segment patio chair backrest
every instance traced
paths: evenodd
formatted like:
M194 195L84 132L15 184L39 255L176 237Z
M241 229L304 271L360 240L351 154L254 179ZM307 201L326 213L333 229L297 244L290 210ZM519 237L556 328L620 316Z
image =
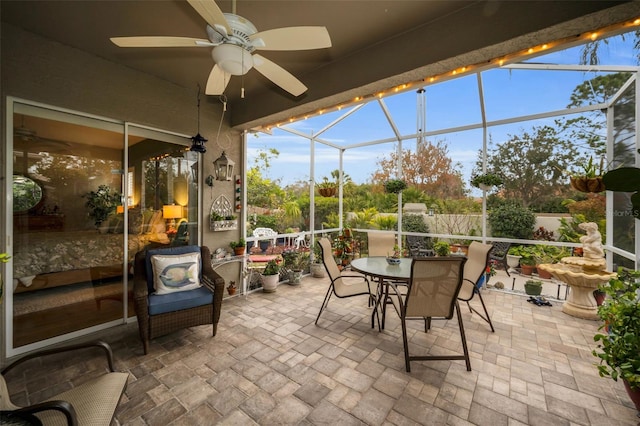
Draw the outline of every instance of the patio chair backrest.
M321 248L322 256L322 260L328 275L333 284L335 294L341 297L345 294L343 292L345 285L341 277L341 273L334 258L330 240L326 237L322 237L317 242Z
M411 278L405 302L404 318L443 318L450 319L453 315L456 300L462 284L463 268L467 258L460 256L450 256L448 257L439 257L417 258L412 261Z
M383 232L367 232L368 246L368 256L391 256L393 253L393 249L396 244L395 234L391 233Z
M464 282L460 293L459 298L463 300L470 300L475 290L476 283L480 280L481 276L485 273L487 264L489 259L489 255L493 247L493 245L481 243L477 241L473 241L469 246L467 260L464 269Z

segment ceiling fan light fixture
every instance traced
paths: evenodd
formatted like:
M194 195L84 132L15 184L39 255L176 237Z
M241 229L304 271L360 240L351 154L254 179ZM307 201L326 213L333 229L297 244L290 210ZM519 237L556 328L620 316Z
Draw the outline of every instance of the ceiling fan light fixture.
M231 44L222 44L215 47L212 52L212 57L215 63L227 73L233 75L238 76L246 74L253 66L253 59L251 53L239 46Z

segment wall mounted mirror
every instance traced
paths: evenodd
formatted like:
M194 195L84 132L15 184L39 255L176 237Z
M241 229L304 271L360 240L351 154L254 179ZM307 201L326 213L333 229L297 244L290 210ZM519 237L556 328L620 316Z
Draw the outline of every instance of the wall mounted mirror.
M13 213L25 212L37 206L43 200L43 191L41 186L34 180L22 175L13 175Z

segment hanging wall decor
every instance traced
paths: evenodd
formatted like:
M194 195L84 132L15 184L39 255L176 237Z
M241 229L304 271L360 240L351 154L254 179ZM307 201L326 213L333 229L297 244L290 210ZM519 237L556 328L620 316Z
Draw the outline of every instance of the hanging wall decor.
M237 217L233 213L233 205L226 196L220 195L212 204L210 214L210 231L221 231L236 230L238 225Z

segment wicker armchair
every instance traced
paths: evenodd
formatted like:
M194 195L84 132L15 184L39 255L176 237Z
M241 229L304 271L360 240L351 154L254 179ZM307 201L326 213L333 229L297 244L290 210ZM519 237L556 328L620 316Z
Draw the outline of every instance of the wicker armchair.
M5 425L19 424L74 425L108 426L112 423L115 411L126 387L129 374L115 371L112 352L110 346L106 342L98 341L90 343L67 346L35 352L25 356L12 363L0 371L0 424ZM91 347L103 350L108 364L108 372L87 380L83 379L81 383L64 392L51 397L45 401L22 408L11 403L5 377L9 371L21 364L32 359L73 351L73 352L84 351ZM49 377L53 376L56 372L50 372ZM64 374L60 373L61 378L65 379ZM66 380L73 382L69 376ZM32 366L26 363L26 367Z
M212 269L210 252L207 246L181 246L155 249L138 252L135 257L134 270L134 302L138 323L140 336L143 343L144 354L148 353L150 339L182 329L199 325L212 324L212 336L216 335L225 284L224 279ZM158 295L154 294L151 260L151 256L158 254L163 255L180 255L195 252L201 252L201 263L202 287L192 290L171 294Z

